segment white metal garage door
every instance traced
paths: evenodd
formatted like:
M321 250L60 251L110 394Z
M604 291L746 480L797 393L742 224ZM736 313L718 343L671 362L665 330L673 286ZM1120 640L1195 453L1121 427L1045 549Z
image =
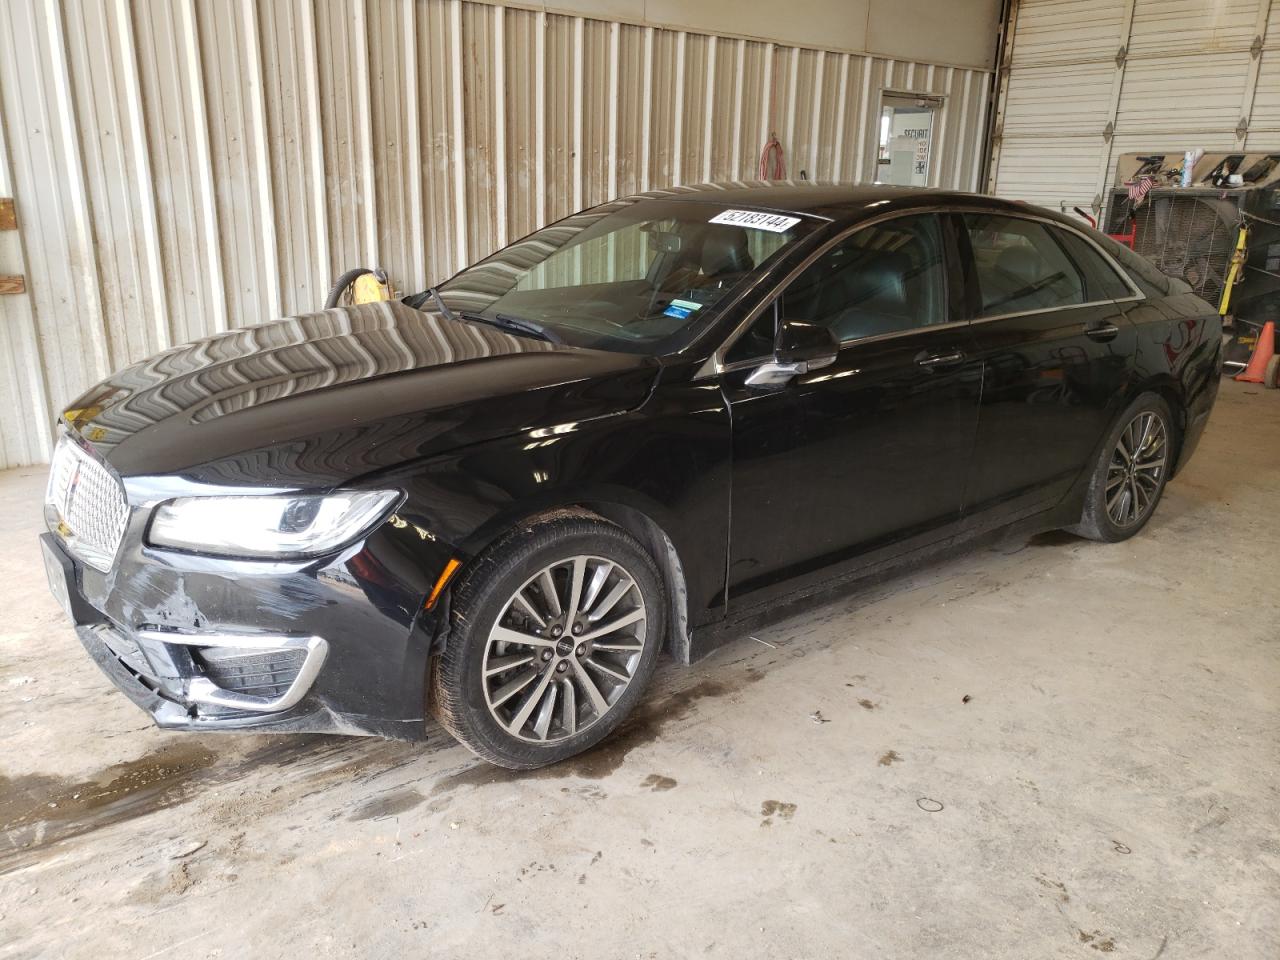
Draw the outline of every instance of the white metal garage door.
M1180 152L1188 149L1280 151L1280 0L1013 0L1005 46L989 190L1000 195L1069 211L1074 206L1096 209L1112 178L1114 158L1127 151Z

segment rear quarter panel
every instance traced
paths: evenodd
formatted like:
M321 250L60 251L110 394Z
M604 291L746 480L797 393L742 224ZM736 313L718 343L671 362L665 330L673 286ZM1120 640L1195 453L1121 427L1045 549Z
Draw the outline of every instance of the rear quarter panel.
M1136 335L1134 380L1129 391L1130 399L1145 390L1156 389L1169 400L1179 418L1179 453L1175 473L1183 466L1196 448L1219 389L1222 366L1222 319L1209 304L1187 291L1173 290L1166 296L1149 298L1127 307L1126 316L1134 324Z

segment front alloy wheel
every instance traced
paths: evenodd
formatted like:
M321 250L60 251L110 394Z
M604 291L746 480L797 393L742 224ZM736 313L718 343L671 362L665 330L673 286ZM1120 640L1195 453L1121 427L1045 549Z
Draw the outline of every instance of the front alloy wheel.
M489 634L483 662L486 706L497 723L513 736L540 743L561 741L588 729L611 711L635 676L645 644L647 619L644 601L634 578L621 563L600 557L579 555L549 564L525 582L506 602L503 612Z
M583 511L561 513L534 521L509 532L471 562L452 598L450 635L432 673L431 709L443 726L474 753L491 762L514 769L528 769L553 763L592 747L619 725L638 701L654 669L665 631L666 590L653 558L627 531L601 518Z

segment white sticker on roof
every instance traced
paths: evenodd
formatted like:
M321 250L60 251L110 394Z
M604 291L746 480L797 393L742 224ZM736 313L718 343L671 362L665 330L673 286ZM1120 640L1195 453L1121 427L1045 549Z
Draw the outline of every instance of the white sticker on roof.
M784 232L800 222L801 218L757 211L730 209L720 213L710 219L710 223L734 225L778 233Z

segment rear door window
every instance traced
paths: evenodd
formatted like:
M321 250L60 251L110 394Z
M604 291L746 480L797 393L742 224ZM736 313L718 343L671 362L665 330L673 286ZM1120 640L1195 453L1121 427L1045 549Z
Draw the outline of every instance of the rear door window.
M1049 228L1066 249L1071 257L1085 274L1088 300L1095 301L1125 299L1133 296L1133 291L1118 273L1116 268L1091 244L1078 234L1066 229Z
M1036 221L995 214L965 213L964 218L972 249L981 296L981 318L1078 305L1087 302L1085 278L1061 245L1051 235L1047 226Z

